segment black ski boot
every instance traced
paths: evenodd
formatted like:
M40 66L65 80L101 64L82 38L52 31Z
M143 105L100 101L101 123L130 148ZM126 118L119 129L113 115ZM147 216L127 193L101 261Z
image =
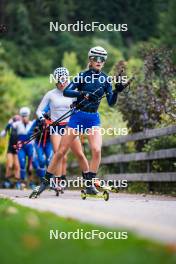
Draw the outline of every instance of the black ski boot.
M85 181L86 189L86 193L89 194L93 195L97 195L99 192L96 188L93 183L93 178L96 178L96 173L89 172L87 173L83 173L82 176L83 174L83 178Z
M54 177L54 175L52 173L46 172L45 177L42 178L41 183L40 185L36 186L30 195L29 198L37 198L50 184L50 179Z

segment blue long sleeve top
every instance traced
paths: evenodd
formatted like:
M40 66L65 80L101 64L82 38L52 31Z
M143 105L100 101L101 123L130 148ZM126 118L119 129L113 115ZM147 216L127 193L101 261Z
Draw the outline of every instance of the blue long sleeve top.
M112 86L110 82L107 75L101 72L98 72L92 69L90 69L80 73L75 79L73 83L73 81L65 88L64 92L64 96L69 97L73 97L71 98L77 97L77 103L79 104L83 99L80 95L80 91L83 91L89 93L94 93L97 97L98 100L88 102L87 100L83 100L85 101L80 105L84 106L81 108L91 112L92 111L96 112L97 111L101 101L102 96L105 94L109 106L113 106L116 102L117 101L118 93L116 90L112 91ZM85 106L88 105L87 107Z

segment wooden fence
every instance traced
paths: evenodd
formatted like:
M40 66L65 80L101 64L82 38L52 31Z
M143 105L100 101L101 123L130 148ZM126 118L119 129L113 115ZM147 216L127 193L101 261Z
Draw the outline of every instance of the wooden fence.
M129 181L159 182L176 182L176 172L169 172L155 173L151 172L151 161L155 160L168 159L176 159L176 148L171 148L169 149L161 149L156 151L148 152L144 152L125 154L115 154L107 156L102 158L101 164L106 165L114 164L118 164L120 169L120 173L111 174L103 176L106 179L126 179ZM142 132L124 136L120 136L104 142L102 147L105 148L116 145L120 144L124 144L131 141L137 141L149 139L162 137L166 136L176 134L176 125L167 127L154 129L148 129ZM123 168L123 163L133 162L137 162L146 161L146 173L124 173ZM77 167L77 163L72 163L70 167Z

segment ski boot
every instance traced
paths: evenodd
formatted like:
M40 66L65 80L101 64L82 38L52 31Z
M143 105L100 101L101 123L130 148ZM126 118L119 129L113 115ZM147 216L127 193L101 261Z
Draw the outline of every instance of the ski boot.
M48 172L47 171L45 177L42 178L41 183L40 185L36 186L30 195L29 198L36 198L45 190L46 190L50 183L50 178L54 177L52 176L54 175Z
M21 182L19 181L17 181L15 185L15 187L17 190L21 190Z
M25 181L21 181L21 190L27 190L27 182Z
M57 197L58 195L59 197L59 193L63 194L64 193L63 189L64 190L62 186L60 185L61 177L55 177L57 176L53 177L52 181L52 185L50 186L50 190L54 190Z
M30 181L29 185L30 189L34 190L36 186L34 182L32 181Z
M60 181L61 193L64 193L64 189L65 191L67 187L67 180L65 175L63 175L60 177Z
M3 183L2 187L3 185L3 188L7 189L12 188L12 182L7 178Z

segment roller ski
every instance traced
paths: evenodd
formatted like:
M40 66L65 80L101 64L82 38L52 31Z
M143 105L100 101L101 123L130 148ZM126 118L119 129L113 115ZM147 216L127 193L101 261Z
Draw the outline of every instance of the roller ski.
M81 197L84 201L87 197L96 198L104 199L106 201L110 200L109 199L109 191L107 190L102 191L104 192L100 192L95 188L100 186L96 186L96 185L97 184L94 184L90 186L86 186L86 188L82 190L81 191ZM86 181L90 184L92 184L92 181L95 177L96 179L96 174L92 173L83 173L83 178L86 183Z
M118 193L118 188L112 185L111 186L109 185L103 185L105 184L102 185L100 180L96 179L95 182L95 186L104 190L105 191L113 192Z
M38 198L36 197L40 196L40 194L48 188L50 184L50 178L53 178L53 174L52 174L48 172L47 172L45 176L46 177L43 177L40 185L36 186L32 192L29 196L30 200L32 198Z
M81 197L84 201L87 197L96 198L100 198L106 200L104 201L108 201L109 199L109 193L108 191L100 192L96 193L98 194L91 194L88 192L86 191L88 190L81 190Z
M58 194L63 194L64 193L64 189L62 187L58 186L59 187L51 187L50 190L54 190L57 197L58 196L60 195Z

